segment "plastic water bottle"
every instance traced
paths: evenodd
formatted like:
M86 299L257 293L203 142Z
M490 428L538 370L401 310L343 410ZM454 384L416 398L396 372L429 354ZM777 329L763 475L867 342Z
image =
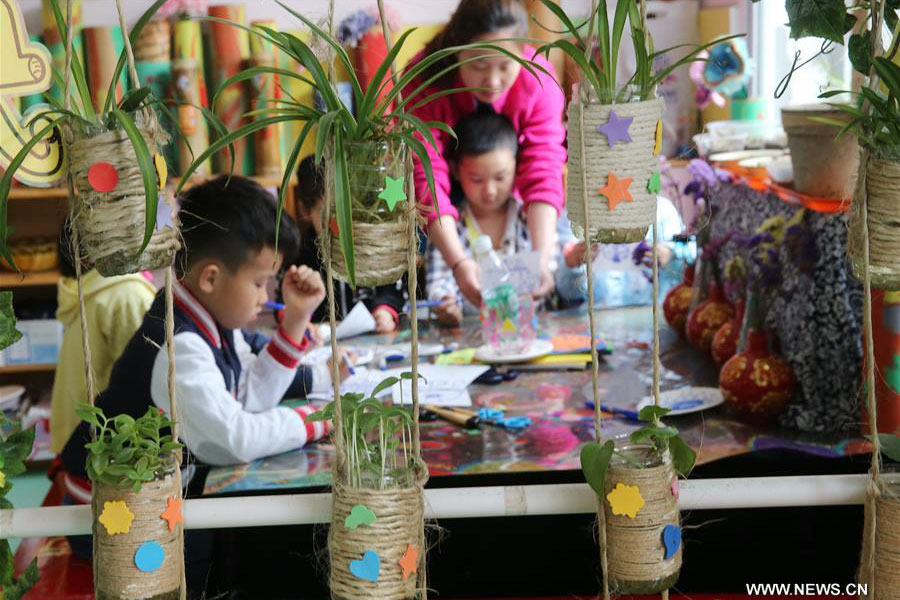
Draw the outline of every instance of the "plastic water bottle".
M530 294L519 294L514 286L510 272L503 261L494 250L490 236L481 236L474 240L472 247L476 262L479 266L482 295L481 317L483 341L498 355L520 354L527 351L536 337L536 329L534 325L534 306Z

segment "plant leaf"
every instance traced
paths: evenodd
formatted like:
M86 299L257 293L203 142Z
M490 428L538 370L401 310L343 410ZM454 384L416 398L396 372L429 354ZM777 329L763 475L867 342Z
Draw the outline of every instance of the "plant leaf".
M850 36L848 44L848 52L851 64L855 70L865 75L868 75L871 65L869 53L870 53L871 32L867 30L862 34L856 33Z
M390 387L399 382L399 379L395 377L388 377L380 382L373 390L370 396L374 398L382 391Z
M893 434L879 434L879 440L881 444L881 452L892 460L900 463L900 436Z
M581 468L587 482L597 495L602 497L605 493L605 477L614 448L614 442L610 440L601 446L598 442L591 442L583 446L580 454Z
M671 409L660 406L653 405L651 404L641 409L638 415L638 420L645 422L654 422L663 417L671 411Z
M13 295L11 291L2 291L0 294L0 349L10 346L19 340L23 336L16 328L16 318L13 309L12 303Z
M125 95L119 105L119 109L125 112L132 112L140 107L141 103L149 96L152 90L148 87L142 87L130 90Z
M855 17L848 14L843 0L786 0L785 5L790 27L790 38L795 39L806 37L823 38L843 45L843 36L852 28L856 21Z
M351 194L349 180L349 173L346 155L343 151L343 130L335 127L334 144L335 180L334 184L335 206L336 219L338 224L340 248L343 253L350 285L355 289L355 266L353 242Z
M128 135L134 149L138 165L141 172L144 185L145 199L145 225L144 238L141 245L136 254L142 253L149 243L155 229L159 193L156 168L149 149L143 137L133 121L131 116L119 109L110 111L111 115Z
M632 443L649 439L664 440L678 435L677 429L668 426L658 427L652 425L648 425L633 432L630 436Z
M684 477L688 476L693 468L696 460L696 454L691 447L687 444L678 436L674 436L668 440L669 447L672 457L674 467L677 473Z

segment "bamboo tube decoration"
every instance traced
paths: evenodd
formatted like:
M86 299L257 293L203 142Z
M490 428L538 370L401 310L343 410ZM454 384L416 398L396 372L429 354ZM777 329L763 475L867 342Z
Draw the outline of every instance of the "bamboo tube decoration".
M66 55L66 47L60 35L52 7L51 0L42 0L43 42L51 54L54 69L58 72L62 73L65 67ZM72 10L73 51L83 58L82 29L82 17L83 11L82 0L58 0L58 5L63 15L67 14L68 6L71 2ZM63 91L55 81L48 93L62 102L63 96Z
M124 47L124 39L120 27L105 26L103 27L86 27L83 32L85 49L85 63L90 93L97 111L101 111L104 104L111 80L116 67L117 61ZM116 85L116 102L121 101L125 85L124 71Z
M177 107L176 113L183 136L178 138L178 172L183 173L191 164L194 158L204 151L209 145L209 136L208 125L198 106L208 108L208 102L203 63L203 49L200 23L194 20L183 19L176 21L174 29L174 60L172 66L173 91L175 98L181 102ZM198 176L210 175L212 161L208 160L196 170Z
M255 174L259 176L279 176L282 171L280 146L281 140L281 124L274 124L254 133ZM273 105L271 101L279 97L279 84L278 77L274 75L259 75L251 81L251 109L256 110ZM251 66L266 66L273 67L277 65L276 48L271 43L259 36L250 36ZM276 23L269 21L262 21L251 24L255 26L262 25L276 30Z

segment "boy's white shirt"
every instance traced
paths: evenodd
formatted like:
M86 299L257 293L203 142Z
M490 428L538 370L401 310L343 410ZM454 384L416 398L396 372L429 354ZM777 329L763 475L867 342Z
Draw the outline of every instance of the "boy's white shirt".
M307 440L307 432L302 418L293 409L278 406L295 377L296 369L280 364L267 349L269 342L258 355L254 354L240 331L235 329L233 337L236 351L241 363L241 375L234 393L227 388L224 377L207 342L197 333L185 332L175 335L176 395L180 436L191 452L203 462L212 465L224 465L250 462L259 458L288 451L303 446ZM151 397L155 405L171 414L168 397L168 358L165 343L156 356L151 377ZM313 391L327 390L330 385L330 375L326 364L313 367ZM296 359L301 353L291 347Z

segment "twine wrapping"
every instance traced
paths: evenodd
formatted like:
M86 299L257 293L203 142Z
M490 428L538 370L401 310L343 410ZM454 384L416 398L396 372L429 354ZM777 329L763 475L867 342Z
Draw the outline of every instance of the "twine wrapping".
M362 286L375 286L393 283L399 280L408 268L405 259L410 247L409 238L407 232L409 220L405 210L398 221L373 224L353 222L353 242L355 266L356 284ZM350 281L338 236L331 236L330 241L331 267L338 278L345 281ZM396 211L401 211L402 207L397 207Z
M869 586L875 588L871 597L877 600L900 600L900 480L896 480L892 487L888 484L882 487L881 495L874 502L875 519L878 524L875 534L874 554L872 558L874 569L874 581L869 581Z
M333 489L332 520L329 535L329 544L331 560L330 586L333 597L345 600L404 600L415 597L420 590L418 586L419 576L410 573L404 580L399 562L410 543L418 548L420 556L424 554L423 541L424 497L421 483L412 487L386 490L373 490L354 488L335 482ZM350 570L350 562L360 560L366 551L375 551L380 559L380 571L376 582L368 582L354 576ZM376 521L370 525L359 526L354 530L346 529L344 522L354 505L365 505L376 514ZM420 575L424 573L421 562L418 570Z
M613 515L608 502L604 503L607 523L608 559L608 576L611 588L618 592L639 593L656 593L668 588L677 578L682 560L682 549L680 545L674 557L664 560L665 551L662 541L662 530L667 525L681 525L677 501L671 490L672 483L677 477L670 462L655 467L637 468L613 462L609 467L606 482L606 493L611 492L618 483L638 487L645 504L633 519L624 515Z
M863 248L865 239L869 239L869 270L873 287L890 290L900 289L900 162L871 157L868 162L865 181L868 217L867 221L868 237L864 233L861 202L855 202L851 214L848 250L856 277L862 280L864 271Z
M656 195L647 191L647 182L659 166L653 154L657 126L662 116L662 103L659 99L612 105L603 105L590 100L586 103L579 95L579 101L570 103L568 111L569 155L568 159L567 198L578 198L586 190L590 211L590 235L585 236L585 221L580 211L569 211L573 231L577 237L603 243L633 243L642 240L656 216ZM621 118L634 117L628 130L633 142L620 142L610 147L605 136L596 130L597 126L606 123L612 110ZM628 189L634 200L621 202L610 211L608 199L597 191L606 186L610 172L621 178L633 178ZM586 177L580 176L584 169Z
M69 171L76 194L73 209L74 222L80 233L82 259L105 277L162 268L171 264L180 245L177 227L168 226L155 232L143 253L137 254L144 237L146 211L143 181L133 146L124 131L114 130L91 137L75 139L68 147ZM119 180L115 190L108 193L96 192L88 182L88 169L97 162L108 162L118 171ZM141 133L150 148L156 148L164 139L158 129L141 127ZM160 195L161 203L169 202L161 189ZM173 216L173 222L177 222L177 216Z
M167 523L160 516L167 508L167 497L179 498L181 493L177 465L173 460L171 469L162 478L144 484L139 494L97 482L93 484L93 511L96 516L103 512L105 502L124 501L134 516L129 533L109 535L103 525L96 520L93 525L94 547L94 572L97 600L178 600L181 593L183 548L182 543L182 524L177 523L174 531L169 531ZM135 566L135 553L142 544L153 540L161 545L165 553L162 567L151 573L143 573Z

